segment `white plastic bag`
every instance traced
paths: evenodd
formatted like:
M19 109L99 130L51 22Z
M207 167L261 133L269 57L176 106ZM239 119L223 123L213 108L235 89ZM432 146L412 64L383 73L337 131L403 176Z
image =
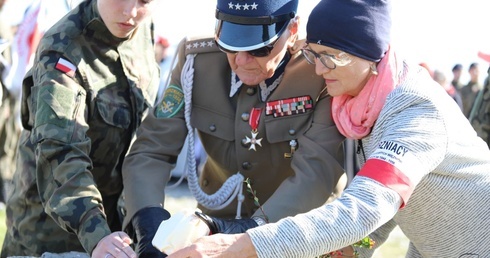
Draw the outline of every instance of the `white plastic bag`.
M171 218L161 223L151 243L158 249L168 255L178 250L190 245L199 238L210 234L210 230L206 223L200 219L195 215L195 211L201 211L198 209L196 210L184 210L171 216Z

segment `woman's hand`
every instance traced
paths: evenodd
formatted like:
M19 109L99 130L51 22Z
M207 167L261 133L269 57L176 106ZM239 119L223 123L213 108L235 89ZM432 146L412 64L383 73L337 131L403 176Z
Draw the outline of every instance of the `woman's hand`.
M195 243L168 256L168 258L198 258L202 257L217 258L228 258L251 257L257 257L254 247L249 236L245 233L241 234L235 234L231 235L223 234L217 234L200 238Z
M114 258L112 257L119 258L136 258L137 256L133 249L132 249L130 245L132 242L131 238L124 232L115 232L101 239L92 253L92 258Z

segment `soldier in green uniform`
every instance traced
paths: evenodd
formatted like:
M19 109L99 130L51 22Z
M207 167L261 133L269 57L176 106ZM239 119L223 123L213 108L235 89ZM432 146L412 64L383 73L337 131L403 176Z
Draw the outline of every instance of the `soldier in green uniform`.
M116 205L123 189L121 170L122 162L136 130L149 107L154 103L159 81L159 70L154 58L153 40L153 28L151 20L152 0L85 0L46 32L40 42L33 67L24 78L21 114L24 129L21 135L17 170L14 176L13 192L7 203L7 233L0 257L15 256L40 256L44 253L84 252L95 257L136 257L130 245L131 240L121 229L121 219Z
M171 216L164 208L164 190L186 137L189 136L188 161L189 172L187 176L189 187L204 214L199 214L211 224L218 225L212 232L235 233L257 225L304 212L324 204L332 194L343 177L343 138L337 130L330 114L331 99L325 89L325 81L316 75L313 67L307 63L300 50L305 41L298 39L299 19L296 15L298 0L267 0L263 1L241 0L217 0L217 24L215 37L184 38L178 48L178 62L171 75L171 79L161 100L143 121L137 133L137 138L123 164L124 193L127 212L123 226L136 243L136 250L140 257L159 257L164 256L150 243L161 221ZM195 128L208 157L198 179L193 150ZM250 189L244 181L250 182Z
M487 144L490 149L490 68L487 69L488 75L484 82L484 86L483 87L478 94L474 104L471 111L469 119L473 127L477 133Z

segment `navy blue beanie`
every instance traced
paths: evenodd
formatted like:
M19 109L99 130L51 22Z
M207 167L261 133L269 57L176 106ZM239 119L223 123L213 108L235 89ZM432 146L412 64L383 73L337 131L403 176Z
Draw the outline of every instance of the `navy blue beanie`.
M307 42L320 44L340 50L367 60L377 62L384 57L390 43L391 21L391 0L321 0L312 11L308 19L307 28Z

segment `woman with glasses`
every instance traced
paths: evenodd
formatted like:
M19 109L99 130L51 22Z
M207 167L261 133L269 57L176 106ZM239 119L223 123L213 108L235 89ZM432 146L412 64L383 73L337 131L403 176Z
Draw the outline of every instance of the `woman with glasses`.
M317 257L343 247L345 257L371 257L375 249L385 242L393 228L398 225L410 241L406 257L490 257L490 211L490 150L484 141L478 137L456 103L429 75L425 69L400 57L390 43L391 17L389 0L322 0L312 11L307 24L307 43L302 52L324 81L329 95L333 96L331 114L340 132L348 138L358 140L358 158L361 164L361 169L339 198L311 211L249 230L244 234L211 236L202 238L191 246L168 257L256 257ZM366 236L374 240L374 249L349 246ZM334 251L329 257L338 257L339 253Z
M217 0L215 37L186 38L180 44L178 50L178 61L172 73L170 82L157 106L145 119L123 167L125 201L127 210L125 225L129 231L135 230L137 245L149 247L139 252L140 256L153 250L151 241L161 221L169 217L164 204L164 191L176 158L181 150L185 139L189 135L188 157L193 157L194 137L198 135L208 156L200 174L196 175L196 166L192 158L188 163L187 182L202 211L201 216L214 226L213 232L243 232L248 228L307 211L323 204L334 194L339 192L345 184L345 178L339 180L343 175L343 153L342 144L345 138L338 132L330 115L331 99L326 95L324 81L315 74L314 67L308 64L300 51L305 40L298 40L299 19L296 15L298 0L233 1L227 0ZM228 225L221 219L228 219L242 217Z

